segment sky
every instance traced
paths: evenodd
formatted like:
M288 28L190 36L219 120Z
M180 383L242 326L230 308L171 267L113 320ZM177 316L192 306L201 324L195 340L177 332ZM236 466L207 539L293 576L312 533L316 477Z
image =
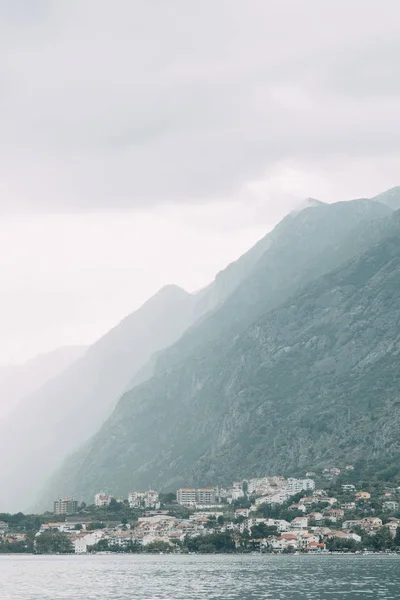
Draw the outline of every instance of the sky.
M400 7L396 0L304 0L203 0L199 2L177 0L0 0L0 364L19 362L63 344L90 344L164 285L173 282L190 291L199 289L267 232L305 197L312 196L328 202L371 196L400 183Z

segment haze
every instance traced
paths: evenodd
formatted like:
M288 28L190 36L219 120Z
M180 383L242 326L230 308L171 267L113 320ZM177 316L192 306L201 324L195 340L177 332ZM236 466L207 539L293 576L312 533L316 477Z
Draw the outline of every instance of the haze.
M204 0L200 3L172 0L168 2L79 0L0 0L0 299L0 363L20 362L57 346L90 344L165 284L173 282L191 291L206 285L222 267L239 256L307 195L329 202L376 194L399 183L400 101L398 3L369 1L321 1Z

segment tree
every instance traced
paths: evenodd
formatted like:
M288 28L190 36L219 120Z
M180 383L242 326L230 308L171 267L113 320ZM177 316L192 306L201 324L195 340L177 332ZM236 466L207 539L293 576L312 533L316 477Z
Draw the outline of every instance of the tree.
M265 538L269 536L276 535L278 529L274 526L268 526L264 523L259 523L257 524L251 528L251 536L254 540L255 539Z
M398 549L400 549L400 526L398 526L396 532L394 540L394 547Z
M90 522L87 527L87 531L91 531L105 528L105 524L103 522L97 521L92 521L94 522Z
M394 543L389 530L387 527L383 527L377 531L375 535L371 537L372 546L376 551L380 551L392 548Z
M170 504L176 502L176 493L172 492L167 492L169 493L160 493L159 496L159 500L162 505L165 505Z
M169 543L159 540L161 541L155 541L149 544L145 547L146 552L153 553L158 553L162 552L167 553L172 551L173 549Z
M65 533L46 531L37 537L35 543L35 552L39 554L58 554L73 553L73 547L71 542L69 538Z
M109 510L112 511L118 512L119 511L123 508L123 504L120 502L118 502L115 498L111 498L110 502L108 506Z

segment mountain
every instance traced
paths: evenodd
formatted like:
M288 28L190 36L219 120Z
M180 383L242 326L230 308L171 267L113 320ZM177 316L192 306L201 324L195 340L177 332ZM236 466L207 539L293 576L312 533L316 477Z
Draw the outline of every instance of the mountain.
M372 199L388 206L393 210L397 210L400 209L400 186L396 186L380 194Z
M65 457L93 435L112 411L118 398L126 389L130 389L136 374L149 369L158 354L177 340L188 327L206 311L222 303L227 295L238 285L257 260L266 242L261 240L255 247L220 274L207 288L197 295L188 293L174 285L166 286L140 308L88 349L86 355L78 362L25 398L0 426L0 452L7 457L2 472L7 479L7 486L0 488L0 507L11 510L26 509L28 505L33 503L36 495L51 472L57 468ZM13 446L15 439L24 440L11 455L8 449Z
M57 467L65 456L94 433L111 412L117 400L136 371L146 363L154 352L173 343L189 325L193 317L194 296L175 286L166 286L141 307L89 348L82 358L20 402L15 409L0 425L0 451L2 456L7 456L7 460L2 462L3 481L7 481L7 486L0 486L0 506L4 509L16 510L27 506L27 501L31 502L50 472Z
M343 266L347 260L370 245L380 247L382 238L398 227L389 208L369 200L356 201L311 207L287 217L268 236L267 249L252 268L248 276L222 304L195 324L170 348L160 354L154 365L154 376L122 396L111 416L100 430L82 449L69 459L49 483L43 495L43 503L60 492L87 499L104 486L124 495L132 488L151 486L169 489L184 484L211 484L246 474L277 471L290 471L310 460L310 467L318 461L309 454L294 459L290 441L297 439L297 421L290 422L293 414L316 411L316 422L326 408L322 401L325 392L322 367L325 363L334 373L326 383L326 390L335 391L336 377L347 379L345 369L349 359L336 374L333 367L339 359L329 353L328 340L322 344L320 361L318 334L326 317L330 336L337 313L342 319L345 330L346 288L340 278L348 279L353 268L356 281L361 267L357 259ZM329 300L335 297L335 285L343 286L343 304L323 304L317 314L314 308L322 291ZM349 295L348 305L356 310L358 298ZM320 276L341 265L335 275ZM315 317L315 334L307 338ZM340 341L345 340L346 332L340 331ZM282 457L281 448L287 448L288 454ZM309 383L309 371L316 372ZM333 391L329 402L335 402Z
M306 283L327 272L365 249L376 235L379 239L381 227L386 227L386 218L393 213L388 207L373 201L364 199L330 204L318 203L303 210L290 213L261 241L264 251L252 267L247 270L247 275L224 300L200 319L171 347L154 358L151 365L146 365L146 378L142 371L135 383L140 383L155 374L171 368L202 347L207 346L207 352L218 353L219 348L227 336L234 338L261 315L281 303Z
M23 398L41 387L49 380L58 375L67 368L75 361L83 356L87 347L79 346L68 346L59 348L53 351L42 354L22 364L12 365L0 366L0 419L4 418Z

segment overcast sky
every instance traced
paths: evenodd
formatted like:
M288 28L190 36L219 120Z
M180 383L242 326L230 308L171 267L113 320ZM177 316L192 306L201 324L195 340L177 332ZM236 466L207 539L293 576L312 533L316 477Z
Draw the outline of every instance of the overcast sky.
M19 361L63 344L90 343L166 283L176 283L191 291L206 284L218 270L242 253L306 195L330 201L373 195L400 183L400 9L397 0L245 0L0 0L0 362Z

